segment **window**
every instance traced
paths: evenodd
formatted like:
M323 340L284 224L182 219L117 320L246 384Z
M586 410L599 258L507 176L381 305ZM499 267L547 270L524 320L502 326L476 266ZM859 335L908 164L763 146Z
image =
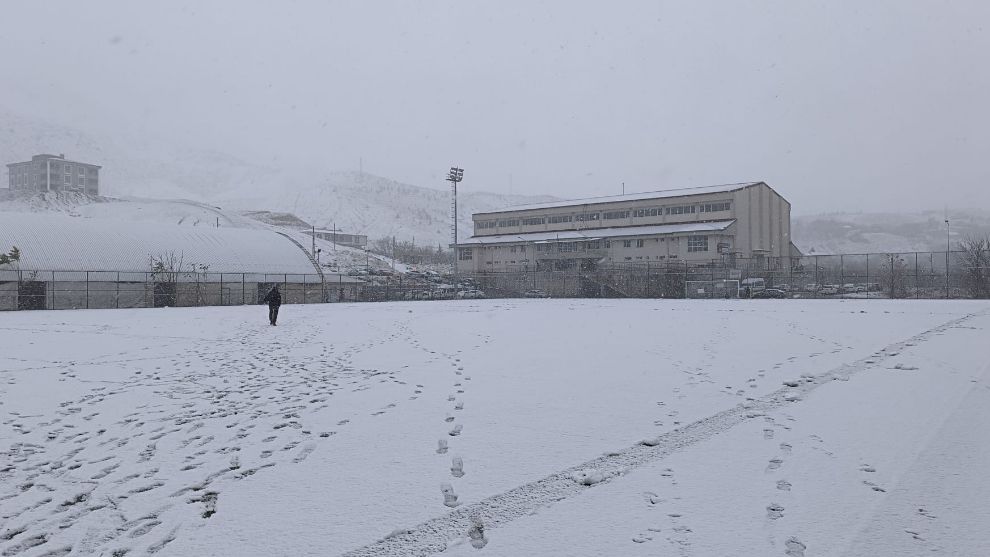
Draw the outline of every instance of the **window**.
M666 208L666 214L670 215L687 214L695 213L695 205L686 205L684 206L675 206Z
M558 251L562 253L568 252L572 252L577 251L577 245L574 243L567 242L558 244Z
M512 253L516 253L516 246L511 246L510 251Z
M546 243L542 244L537 244L536 247L538 253L541 252L550 252L552 248L552 244Z
M521 245L520 247L519 245L519 252L522 253L526 253L526 247L525 245Z
M473 259L473 248L459 248L459 254L458 259L464 261L468 261Z
M631 246L631 240L623 240L623 247L626 248L630 248Z
M610 239L605 239L604 242L604 248L607 248L605 249L611 248L611 243Z
M557 216L550 216L549 219L550 223L565 223L574 221L572 215L559 215Z
M540 225L545 224L545 217L534 217L532 218L525 218L521 219L521 224L527 226L536 225Z
M604 219L608 220L617 219L621 219L628 218L630 213L627 209L626 211L620 211L604 212Z
M485 229L496 228L496 221L478 221L476 224L476 228L480 230Z
M696 236L688 236L688 245L687 252L703 252L708 251L708 236L704 235L698 235Z
M592 241L586 242L586 249L591 250L595 250L600 249L601 245L601 241L595 240L597 241Z
M728 211L731 207L731 203L728 201L722 201L720 202L707 203L699 205L699 212L711 212Z
M601 215L599 212L594 212L590 213L582 213L575 216L574 220L579 222L590 221L595 221L600 219Z
M502 219L497 221L497 225L500 227L514 227L519 225L519 219Z
M642 239L637 239L636 242L636 246L637 248L641 248L644 247L644 240Z

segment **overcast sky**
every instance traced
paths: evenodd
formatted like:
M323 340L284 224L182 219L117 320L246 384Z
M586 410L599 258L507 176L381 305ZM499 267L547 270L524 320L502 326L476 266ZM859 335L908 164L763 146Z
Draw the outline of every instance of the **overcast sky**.
M465 168L465 188L578 197L638 191L766 179L792 202L795 213L937 209L990 204L990 1L670 1L637 2L431 1L108 1L4 2L0 30L0 106L77 127L126 135L147 133L280 166L356 169L363 158L364 170L411 183L441 187L446 168L455 163Z

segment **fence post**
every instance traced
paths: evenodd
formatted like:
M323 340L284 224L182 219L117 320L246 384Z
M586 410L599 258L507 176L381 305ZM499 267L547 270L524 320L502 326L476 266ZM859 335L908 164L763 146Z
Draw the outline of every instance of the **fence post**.
M246 305L246 291L245 274L241 272L242 278L242 305Z
M950 270L949 272L949 249L947 248L945 257L946 263L946 268L945 272L946 276L945 281L945 299L948 300L949 298Z
M815 284L814 297L816 300L819 296L820 289L819 270L819 256L815 254L814 258L815 272Z
M839 288L841 293L841 297L844 298L846 297L843 288L845 284L844 265L844 256L840 253L840 284Z
M86 270L86 308L89 309L90 287L89 289L90 276L90 272Z
M866 287L867 299L871 298L870 291L869 268L869 252L866 255Z
M117 275L116 285L115 302L115 308L119 309L119 294L120 276L120 272L118 271L116 275Z
M914 297L917 298L921 295L921 290L918 286L918 252L914 252Z

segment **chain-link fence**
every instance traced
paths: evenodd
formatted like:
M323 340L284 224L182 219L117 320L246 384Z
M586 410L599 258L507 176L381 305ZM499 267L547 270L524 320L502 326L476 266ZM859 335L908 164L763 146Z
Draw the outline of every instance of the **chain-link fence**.
M788 298L941 299L990 297L990 263L970 257L964 252L913 252L768 258L727 258L700 264L657 262L604 266L586 262L566 270L515 269L510 271L449 276L386 273L371 276L234 273L177 273L162 281L162 275L150 272L54 271L0 270L0 310L162 307L257 304L275 283L280 286L284 303L311 303L488 298L552 297L597 298L714 298L759 297Z
M0 310L167 307L257 304L275 284L279 285L284 303L321 303L355 301L361 299L361 282L345 275L230 273L175 273L163 281L160 274L149 272L0 270Z

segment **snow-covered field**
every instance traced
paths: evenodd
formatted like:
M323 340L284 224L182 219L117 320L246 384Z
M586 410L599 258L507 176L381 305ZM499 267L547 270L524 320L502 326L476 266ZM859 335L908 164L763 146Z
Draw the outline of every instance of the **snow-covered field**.
M269 327L262 307L0 313L0 555L427 555L740 555L984 555L990 544L990 367L990 305L961 301L843 301L486 300L430 303L283 306L278 327Z

